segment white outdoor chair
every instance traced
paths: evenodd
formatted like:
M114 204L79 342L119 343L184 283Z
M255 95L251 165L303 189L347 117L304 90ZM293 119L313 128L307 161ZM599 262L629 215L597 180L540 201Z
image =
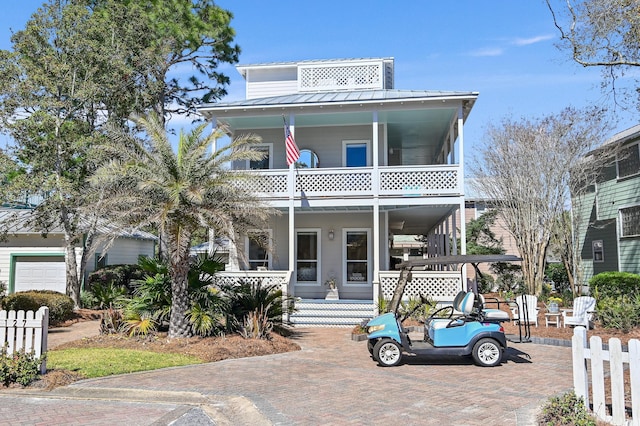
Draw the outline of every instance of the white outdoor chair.
M593 297L587 296L580 296L575 298L573 304L573 308L562 311L564 325L584 326L588 329L591 328L591 322L593 319L593 314L595 310L596 301ZM571 313L571 316L566 314Z
M538 315L539 309L537 305L537 296L533 295L520 295L515 298L516 307L512 308L513 321L516 322L523 323L527 322L530 324L535 324L536 328L538 325Z

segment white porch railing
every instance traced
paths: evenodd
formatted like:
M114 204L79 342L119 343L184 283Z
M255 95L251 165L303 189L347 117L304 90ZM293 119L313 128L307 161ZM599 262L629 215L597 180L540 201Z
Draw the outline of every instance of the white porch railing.
M8 311L4 310L0 310L0 344L7 347L7 355L11 355L22 350L26 353L33 353L36 359L40 358L47 350L47 344L49 313L48 307L41 307L37 312L20 310L16 312L13 310ZM46 359L41 361L40 370L43 375L46 371Z
M412 279L407 284L404 294L405 298L412 298L421 296L427 296L438 302L452 302L458 292L463 289L460 271L412 271ZM381 296L386 299L391 299L397 285L400 271L380 271L380 288Z
M296 192L304 191L307 197L324 196L348 196L371 197L376 193L382 196L408 197L421 196L460 195L462 190L459 174L460 165L429 165L427 166L401 166L373 168L338 168L298 169L295 174L295 188ZM245 185L247 190L255 191L263 197L272 198L286 198L290 193L288 177L289 170L261 170L259 179L248 182L240 181L239 185Z
M592 336L589 340L589 346L587 346L586 327L576 327L572 339L573 371L574 386L576 395L583 398L587 407L589 407L589 385L588 364L586 360L590 360L592 400L593 413L600 419L615 425L640 425L640 339L630 339L628 346L628 352L623 352L620 339L616 338L609 339L608 350L604 350L600 336ZM630 386L630 393L631 409L631 419L626 419L624 378L625 374L625 364L628 364L628 375ZM605 389L604 381L605 377L605 362L608 362L608 372L611 384L611 389ZM611 412L607 412L606 399L606 394L610 394L611 402Z

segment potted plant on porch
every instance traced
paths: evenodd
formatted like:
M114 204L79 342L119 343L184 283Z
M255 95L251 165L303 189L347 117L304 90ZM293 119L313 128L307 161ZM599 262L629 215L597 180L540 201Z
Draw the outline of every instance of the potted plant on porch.
M339 294L337 286L337 282L335 277L334 275L330 275L328 279L325 281L325 285L328 289L325 298L327 300L338 300L339 298Z

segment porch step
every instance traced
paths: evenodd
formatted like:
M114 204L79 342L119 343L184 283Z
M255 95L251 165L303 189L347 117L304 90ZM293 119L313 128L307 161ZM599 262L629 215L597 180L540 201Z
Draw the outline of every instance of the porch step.
M303 299L295 303L297 311L290 315L290 320L295 326L304 327L352 327L359 324L364 320L373 318L375 305L372 300L334 300L312 299Z

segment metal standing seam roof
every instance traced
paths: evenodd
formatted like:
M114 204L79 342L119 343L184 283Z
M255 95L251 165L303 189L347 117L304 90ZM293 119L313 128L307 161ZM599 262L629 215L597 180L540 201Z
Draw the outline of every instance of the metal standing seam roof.
M399 101L410 101L423 99L432 100L466 98L476 99L479 92L437 91L430 90L422 91L390 89L386 90L373 90L330 92L298 93L287 95L243 100L228 102L202 104L198 109L205 110L216 110L228 108L266 107L287 106L304 104L309 105L332 104L356 102Z
M10 225L7 229L8 234L38 234L42 232L35 229L28 224L29 215L31 214L31 210L25 209L18 210L14 209L0 209L0 225L10 221ZM116 230L117 237L150 240L157 240L157 237L150 233L141 230L123 229L116 229L115 226L102 223L95 228L99 234L111 234ZM48 230L48 234L63 234L63 229L58 225L52 227Z

